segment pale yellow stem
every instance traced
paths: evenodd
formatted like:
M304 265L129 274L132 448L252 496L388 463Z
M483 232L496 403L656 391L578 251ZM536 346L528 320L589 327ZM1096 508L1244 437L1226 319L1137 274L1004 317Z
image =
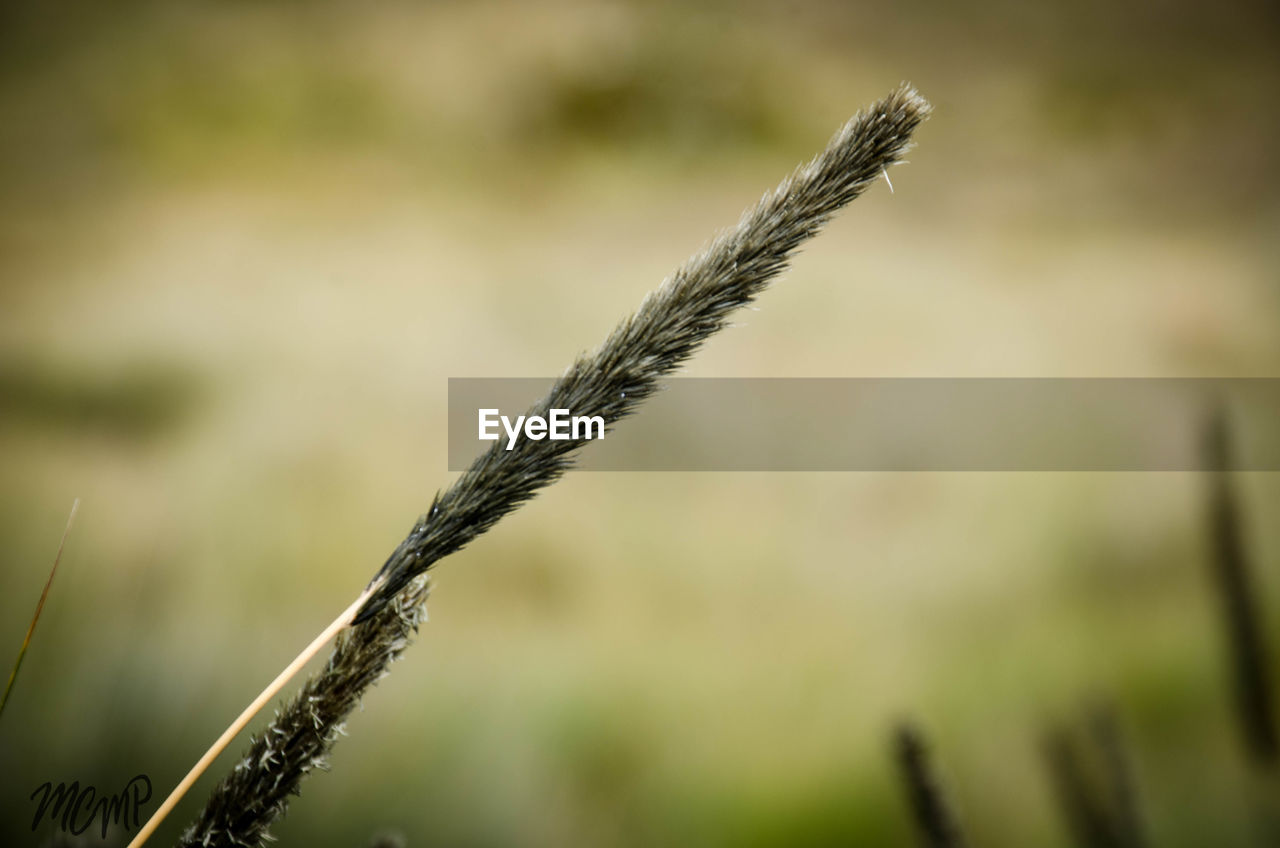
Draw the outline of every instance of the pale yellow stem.
M191 787L233 739L254 717L340 630L349 625L366 601L382 584L378 581L369 587L329 625L254 699L203 755L154 813L126 848L139 848L143 845Z

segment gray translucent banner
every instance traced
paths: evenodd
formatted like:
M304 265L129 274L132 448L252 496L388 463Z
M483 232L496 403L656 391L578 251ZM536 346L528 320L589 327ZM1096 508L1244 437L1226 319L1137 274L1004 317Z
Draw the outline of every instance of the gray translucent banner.
M1204 451L1206 423L1215 407L1224 415L1233 439L1228 464L1242 470L1280 470L1280 379L756 379L674 378L631 417L610 423L606 437L585 443L576 467L583 470L712 471L1190 471L1222 464ZM482 450L509 444L509 434L497 416L506 416L510 426L547 392L553 379L455 378L449 380L449 469L463 471ZM480 440L480 410L499 410L488 415L496 441ZM571 435L569 416L587 417L591 410L568 410L556 431Z

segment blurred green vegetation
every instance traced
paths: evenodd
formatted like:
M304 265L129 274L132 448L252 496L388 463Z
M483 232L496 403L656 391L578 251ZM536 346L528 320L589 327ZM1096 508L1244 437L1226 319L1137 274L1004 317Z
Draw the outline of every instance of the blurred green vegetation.
M23 360L18 356L9 356L0 361L0 416L9 424L46 432L63 430L88 436L105 435L145 442L153 440L167 431L181 427L186 416L191 414L198 392L192 375L155 360L120 369L115 373L97 374L93 366L38 363Z
M46 780L78 780L109 791L144 771L162 796L239 708L359 589L445 482L445 378L452 376L550 376L599 338L687 255L817 147L857 108L907 77L937 106L892 194L876 186L807 250L781 285L688 369L700 376L1272 376L1280 358L1277 68L1277 13L1266 3L764 3L13 3L0 10L0 544L0 645L17 649L74 496L84 506L0 733L0 844L52 844L52 831L30 832L31 791ZM283 844L360 845L389 827L417 846L910 844L910 827L890 754L889 727L905 713L922 719L975 846L1067 845L1037 746L1042 729L1096 695L1115 700L1131 746L1155 846L1246 845L1255 833L1254 781L1240 753L1208 570L1199 479L1180 474L631 474L574 474L442 566L421 642L372 694L326 773L313 777L276 831ZM1280 491L1272 474L1240 479L1272 645L1280 644ZM159 836L169 842L208 790L203 783Z

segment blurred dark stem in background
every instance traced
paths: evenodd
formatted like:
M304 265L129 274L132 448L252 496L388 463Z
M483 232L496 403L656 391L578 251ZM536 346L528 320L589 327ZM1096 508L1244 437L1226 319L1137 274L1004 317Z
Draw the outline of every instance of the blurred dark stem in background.
M968 844L944 791L939 777L931 761L927 744L920 730L912 722L903 722L897 728L894 739L896 757L920 844L924 848L962 848Z
M1212 557L1211 561L1213 582L1218 594L1234 686L1241 733L1248 753L1254 763L1268 770L1275 769L1278 750L1275 716L1275 700L1269 651L1264 638L1265 631L1252 583L1251 566L1239 501L1232 477L1233 448L1229 424L1225 410L1214 406L1206 422L1204 441L1208 467L1213 468L1208 477L1207 509Z
M1095 707L1086 719L1084 728L1067 725L1052 726L1043 736L1043 749L1047 770L1062 817L1075 843L1083 848L1143 848L1146 844L1140 821L1128 758L1114 713L1109 708Z

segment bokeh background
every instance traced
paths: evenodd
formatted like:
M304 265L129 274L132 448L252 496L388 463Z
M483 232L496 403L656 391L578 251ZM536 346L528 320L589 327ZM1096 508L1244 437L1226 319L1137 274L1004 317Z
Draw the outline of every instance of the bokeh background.
M0 843L56 845L55 828L30 829L37 785L74 779L112 793L141 771L162 797L226 723L361 587L450 477L444 466L448 376L552 376L862 106L908 78L937 106L908 164L849 208L737 326L711 342L684 374L740 377L1275 376L1280 356L1279 15L1259 2L607 2L548 3L5 3L0 18L0 657L9 671L74 498L84 502L43 618L0 726ZM1201 479L1191 474L700 474L574 473L441 567L421 638L351 721L329 772L313 777L275 832L283 845L360 845L391 829L413 846L910 845L913 835L889 740L895 721L912 715L930 735L950 795L975 846L1070 845L1038 744L1047 723L1076 720L1084 702L1113 702L1127 738L1152 845L1258 845L1259 776L1241 750L1208 560ZM1250 473L1238 477L1268 636L1280 643L1280 479ZM159 835L164 845L191 819L213 782L206 777Z

